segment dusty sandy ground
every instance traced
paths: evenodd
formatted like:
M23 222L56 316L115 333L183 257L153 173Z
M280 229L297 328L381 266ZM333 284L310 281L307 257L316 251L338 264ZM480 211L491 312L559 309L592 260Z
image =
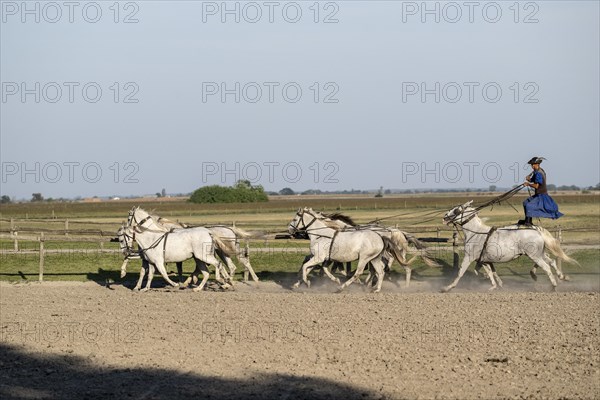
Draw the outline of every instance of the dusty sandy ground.
M446 398L451 399L492 398L600 398L600 297L596 275L577 286L564 282L556 293L550 293L548 281L528 282L519 290L490 292L466 280L461 290L447 294L437 293L424 283L416 282L411 290L396 289L387 281L381 294L364 293L359 286L344 294L334 294L328 285L295 292L272 282L249 285L238 284L235 292L177 290L162 287L146 293L136 293L121 285L112 285L113 291L95 283L0 284L2 338L0 346L0 397L4 399L55 398L125 398L151 399L188 398L266 398L285 399Z

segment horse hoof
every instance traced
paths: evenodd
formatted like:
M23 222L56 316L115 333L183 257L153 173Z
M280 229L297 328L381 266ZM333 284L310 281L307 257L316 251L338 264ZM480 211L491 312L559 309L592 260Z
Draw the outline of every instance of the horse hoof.
M449 292L451 288L447 287L444 287L441 289L440 290L441 293L445 293Z
M564 281L571 281L571 280L570 276L566 275L564 275L561 279Z
M292 284L292 288L295 289L299 288L300 284L300 282L296 282L293 286Z
M126 274L126 272L121 272L120 277L121 279L125 278Z
M488 290L491 291L495 290L498 288L495 286L490 287Z
M537 281L537 275L534 273L536 272L530 271L530 275L533 280L536 281Z

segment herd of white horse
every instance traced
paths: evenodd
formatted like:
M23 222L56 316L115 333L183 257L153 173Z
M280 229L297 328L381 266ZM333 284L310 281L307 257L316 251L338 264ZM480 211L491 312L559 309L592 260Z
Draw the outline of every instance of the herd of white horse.
M209 278L209 265L215 266L215 280L224 288L232 287L236 266L231 258L237 258L244 266L244 282L250 277L256 282L258 278L249 262L247 241L243 248L241 242L251 237L250 233L236 227L222 226L191 227L150 214L139 207L134 207L129 213L127 223L119 229L118 234L120 246L125 258L121 268L121 276L125 277L128 260L138 258L142 260L142 266L135 290L149 290L155 270L173 287L195 285L193 291L202 291ZM377 224L357 225L349 218L338 214L324 214L308 208L300 208L288 225L288 232L292 235L304 235L310 239L310 255L306 257L299 270L299 280L292 286L296 288L303 284L310 287L309 272L318 266L329 278L338 284L340 291L353 283L368 269L367 283L376 293L381 290L384 276L395 260L405 269L407 288L411 277L411 265L418 256L429 266L439 266L429 255L424 245L418 240L402 230ZM464 257L457 276L452 283L442 289L445 293L455 287L471 263L476 260L476 272L483 267L491 283L491 290L502 284L493 264L511 261L523 255L527 256L535 263L530 275L535 279L535 270L539 265L547 274L554 289L558 285L551 269L556 271L557 277L562 280L565 276L547 251L566 262L578 263L565 254L558 242L546 229L538 226L525 227L513 225L497 228L487 226L479 217L472 201L453 208L444 215L443 222L463 231L464 237ZM358 261L354 274L341 272L349 278L343 283L330 271L331 264L348 263ZM182 262L191 258L195 260L196 268L189 278L182 280ZM174 282L168 275L165 263L176 263L179 276L179 283ZM414 246L420 251L413 258L407 259L409 244ZM147 275L147 285L142 289L143 278ZM203 279L198 285L200 272Z

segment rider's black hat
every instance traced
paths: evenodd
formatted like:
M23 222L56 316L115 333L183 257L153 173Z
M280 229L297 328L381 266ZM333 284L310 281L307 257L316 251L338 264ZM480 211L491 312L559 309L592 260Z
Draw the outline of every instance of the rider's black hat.
M528 164L532 165L535 164L539 164L546 158L540 157L532 157L528 162Z

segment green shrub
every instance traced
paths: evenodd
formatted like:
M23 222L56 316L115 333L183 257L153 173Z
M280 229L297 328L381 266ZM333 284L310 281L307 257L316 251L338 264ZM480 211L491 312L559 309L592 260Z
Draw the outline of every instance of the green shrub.
M217 185L206 186L198 189L192 193L189 201L195 203L239 203L262 202L268 201L268 197L261 185L253 186L247 181L238 181L234 187L225 187Z

